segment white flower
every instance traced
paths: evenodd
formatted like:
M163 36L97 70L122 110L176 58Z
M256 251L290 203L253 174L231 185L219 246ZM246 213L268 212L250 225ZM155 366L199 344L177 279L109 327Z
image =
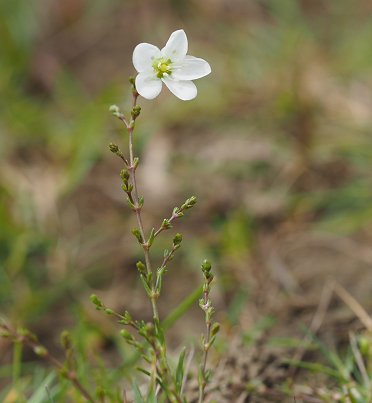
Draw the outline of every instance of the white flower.
M190 100L196 97L197 91L195 84L191 81L208 75L211 71L210 65L203 59L187 55L188 47L188 41L184 30L178 30L172 33L165 46L162 50L155 46L147 43L142 43L136 46L133 53L133 64L138 73L135 82L138 93L143 97L147 99L153 99L158 96L162 88L162 83L164 83L172 93L182 100Z

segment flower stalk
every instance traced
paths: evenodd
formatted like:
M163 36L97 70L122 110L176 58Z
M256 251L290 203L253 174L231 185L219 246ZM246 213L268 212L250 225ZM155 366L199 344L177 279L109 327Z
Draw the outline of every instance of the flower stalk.
M132 85L132 107L129 121L128 121L115 105L110 108L113 115L123 122L128 134L129 159L126 158L117 145L110 143L109 149L123 161L126 169L122 170L120 174L122 181L122 189L126 193L129 206L135 214L138 228L134 228L132 232L144 251L144 263L137 261L137 266L143 286L151 302L153 317L153 323L147 325L141 322L125 319L119 314L107 308L94 295L92 301L98 310L103 310L108 314L113 314L118 317L119 323L131 326L143 337L151 348L151 357L146 357L146 361L150 364L151 371L150 375L150 385L147 393L152 394L155 387L154 382L157 382L161 386L170 402L181 403L182 400L178 391L167 360L167 351L164 333L160 320L157 303L162 287L162 279L166 271L168 262L172 260L176 251L181 246L182 234L176 234L173 240L172 249L164 251L164 256L161 264L155 271L152 265L150 251L155 239L162 231L172 228L172 222L183 215L186 210L191 208L197 203L194 196L188 199L179 207L175 207L170 218L164 220L158 229L153 228L147 238L142 218L142 209L145 201L139 194L136 176L136 170L140 161L134 154L134 132L136 120L140 114L141 108L137 105L138 93L133 79L129 79ZM139 350L143 350L135 340L125 333L125 339ZM146 369L141 371L147 373Z
M157 305L157 298L158 296L155 290L153 278L153 274L149 252L150 246L146 238L141 213L143 202L140 200L138 190L136 178L136 169L138 165L138 159L134 159L133 144L133 133L136 119L139 115L140 109L137 104L138 93L133 84L132 95L133 99L132 104L131 120L126 125L129 137L129 161L128 170L130 174L130 178L133 188L133 198L134 210L137 220L139 230L143 241L142 243L147 271L148 274L151 278L151 294L150 296L153 313L153 318L155 321L159 321L159 315Z
M209 261L204 260L201 267L204 278L203 291L203 297L199 301L200 308L204 311L205 315L206 333L202 337L202 347L203 355L202 362L200 366L198 379L199 385L199 396L198 403L203 403L205 396L205 389L210 377L210 371L207 370L207 360L209 351L214 343L220 327L219 322L212 323L212 317L215 311L210 298L211 287L214 276L211 271L211 265Z

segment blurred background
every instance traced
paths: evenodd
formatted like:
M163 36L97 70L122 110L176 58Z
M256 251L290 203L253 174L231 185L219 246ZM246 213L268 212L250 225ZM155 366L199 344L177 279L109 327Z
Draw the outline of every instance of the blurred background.
M117 326L111 319L96 313L89 302L89 295L96 292L109 306L119 310L128 309L135 317L152 318L134 264L142 255L129 230L136 225L120 187L120 163L106 147L111 140L126 150L127 138L122 126L107 111L114 102L129 111L131 98L128 76L135 74L131 59L135 45L145 41L163 47L171 32L183 27L189 38L189 54L207 59L213 73L197 83L199 94L193 102L181 102L165 89L155 101L140 100L142 111L136 127L135 149L140 158L139 187L145 198L144 221L147 229L156 226L187 198L196 194L198 203L175 228L184 235L184 244L167 274L159 309L163 318L201 283L200 263L205 257L212 261L218 278L214 299L226 335L241 335L249 347L267 331L275 337L303 336L298 324L309 326L329 278L335 279L368 311L372 306L372 159L372 4L369 0L328 2L319 0L206 0L112 1L85 0L0 0L0 311L9 322L30 327L49 348L58 352L58 335L63 328L71 329L84 349L90 348L108 355L118 347L127 356L116 340ZM334 296L317 334L334 348L347 341L349 331L364 327L351 308ZM196 305L171 329L171 345L197 340L203 328L203 318ZM1 378L6 380L10 372L11 349L8 343L0 341ZM172 238L172 231L159 240L154 257L159 260ZM36 360L31 353L25 351L25 360Z

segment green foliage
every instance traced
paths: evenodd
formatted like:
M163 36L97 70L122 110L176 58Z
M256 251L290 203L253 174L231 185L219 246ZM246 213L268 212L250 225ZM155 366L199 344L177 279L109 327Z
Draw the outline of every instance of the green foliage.
M163 133L182 146L172 150L166 171L182 173L178 193L194 192L200 178L217 178L219 197L209 205L203 204L210 185L196 188L201 197L201 211L216 218L216 227L210 231L197 217L190 231L182 229L186 245L177 263L180 273L188 261L195 264L202 255L215 256L219 262L221 292L228 291L227 317L232 326L237 324L253 291L248 283L241 286L233 271L242 261L247 266L263 230L275 232L277 223L298 223L322 231L346 234L369 232L372 218L370 114L368 108L370 97L372 27L366 1L309 2L262 0L246 11L233 4L223 14L217 4L213 9L203 3L172 1L156 14L157 25L146 28L148 20L138 23L125 38L128 44L144 35L144 29L158 36L180 12L184 23L194 28L193 35L203 37L201 45L213 60L214 85L202 84L198 103L180 106L164 97L161 108L144 103L143 108L149 118L138 126L138 149L141 155L154 133ZM56 32L47 32L55 17L45 23L43 7L30 0L2 0L0 4L1 63L0 70L0 313L17 322L44 328L44 317L61 317L60 325L50 324L48 337L54 340L69 313L91 293L113 283L109 273L116 266L138 261L138 253L128 248L126 261L105 243L119 243L114 228L128 229L133 223L122 212L102 217L89 215L90 205L78 206L85 195L103 213L105 197L112 197L110 210L114 211L116 200L104 185L100 194L89 194L92 182L99 183L101 162L107 166L105 148L110 131L105 112L111 101L122 97L122 83L117 84L115 75L124 76L121 63L111 78L109 65L116 39L94 35L97 16L102 15L115 28L115 13L124 2L90 2L75 19L65 16ZM58 386L56 376L37 370L38 366L20 360L20 350L15 350L12 371L5 363L0 369L7 380L14 378L24 397L63 402L69 396L78 399L65 379ZM110 327L84 329L78 323L74 332L81 375L88 378L87 353L84 349L91 338L114 344L126 362L111 380L101 368L95 375L108 395L122 372L130 379L138 360L138 354L131 354L118 338L106 340ZM67 42L50 50L45 44L57 37L85 28L81 55L97 52L107 61L106 85L101 83L98 71L89 69L97 61L64 53ZM270 143L268 155L258 149L252 157L227 159L230 142L247 139ZM201 296L200 288L180 303L174 301L170 314L161 322L165 330L175 324ZM161 231L170 230L176 221L194 202L190 198L148 235L150 247ZM330 364L309 364L345 379L349 371L344 361L324 351ZM151 295L150 281L154 280L159 294L167 267L160 264L152 278L147 278L146 264L138 268ZM265 317L242 336L248 344L253 343L275 319ZM192 158L183 151L196 141L211 152ZM53 211L35 201L35 195L52 194ZM38 187L29 178L36 168L39 183L44 183L42 175L46 173L46 187ZM166 263L172 259L174 242L164 243ZM129 172L121 174L123 191L130 194ZM58 72L49 80L49 61L57 62ZM210 33L200 34L211 20L217 29ZM226 142L220 155L213 147L219 140ZM87 72L96 76L97 85L91 85L85 76ZM128 108L132 117L137 118L141 110ZM64 226L73 228L72 222L78 227L61 235ZM106 247L109 251L98 261L99 251ZM104 312L112 319L114 311L106 306ZM41 385L50 382L49 397ZM109 240L98 248L100 236ZM280 201L274 210L269 202ZM119 118L118 106L111 111ZM102 227L114 229L103 234ZM202 141L213 133L212 141ZM83 313L76 319L86 321ZM348 364L355 367L355 362L350 358Z
M319 362L312 362L292 360L288 362L294 366L306 369L315 373L321 373L333 378L336 382L336 386L337 391L343 399L348 399L354 403L363 403L371 400L372 396L372 391L371 387L372 381L371 361L372 355L372 345L370 337L362 335L357 337L350 334L350 344L348 350L342 355L329 349L314 336L311 336L311 341L321 352L325 361L325 365ZM324 395L323 398L330 399L333 391L329 391L329 396Z

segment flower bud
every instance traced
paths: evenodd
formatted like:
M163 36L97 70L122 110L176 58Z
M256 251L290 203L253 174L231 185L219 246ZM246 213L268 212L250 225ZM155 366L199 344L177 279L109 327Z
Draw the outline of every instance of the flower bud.
M28 340L33 342L36 343L38 342L38 339L36 335L26 328L25 328L22 327L17 329L17 336L19 336L22 338L28 339Z
M137 238L138 242L141 244L143 243L143 239L139 229L137 228L133 228L135 229L131 229L133 230L131 231L133 235Z
M126 169L122 169L120 173L120 176L123 181L123 182L127 182L128 181L130 176L128 171Z
M363 356L369 356L369 355L372 350L372 341L368 338L364 336L361 336L358 341L360 351Z
M125 329L121 329L123 330L120 330L120 334L125 340L129 341L134 340L133 336Z
M119 107L116 105L112 105L109 107L109 111L113 114L116 115L120 113Z
M136 264L137 270L138 268L139 273L145 276L147 274L146 267L141 261L138 261Z
M169 221L168 219L164 219L161 226L164 229L168 229L172 227L172 226Z
M216 322L212 325L211 330L211 337L215 336L219 331L220 329L220 324L217 322Z
M182 234L178 233L177 233L174 238L173 241L173 246L175 247L181 244L182 240Z
M119 148L118 145L114 144L115 143L110 143L108 146L111 152L115 154L117 154L119 152Z
M41 357L45 357L48 353L47 349L45 347L38 345L39 346L35 346L34 349L33 348L35 354Z
M96 294L92 294L90 297L91 302L95 305L97 309L101 309L103 305L101 301L97 296Z
M195 196L193 196L191 197L185 201L185 203L181 206L181 210L185 210L191 208L196 204L197 200Z
M204 274L205 275L207 274L205 273L210 273L211 269L211 263L207 260L205 259L202 264L201 268Z
M139 116L141 111L141 107L139 105L135 105L137 106L134 106L131 112L131 115L133 119L135 119Z
M124 320L128 322L128 323L132 321L133 319L129 312L127 311L125 311L123 317Z

